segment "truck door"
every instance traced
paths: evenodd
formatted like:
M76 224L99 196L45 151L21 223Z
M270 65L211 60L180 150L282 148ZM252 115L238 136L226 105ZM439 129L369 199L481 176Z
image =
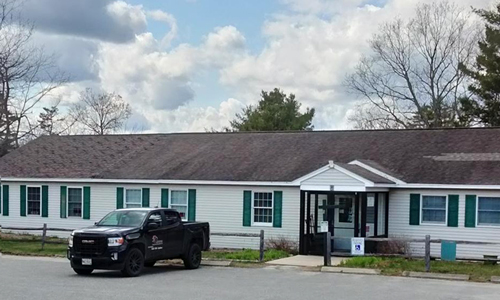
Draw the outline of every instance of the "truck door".
M149 223L155 223L158 227L155 229L148 229L145 234L146 244L146 248L145 260L158 260L163 258L163 254L165 250L166 232L167 230L162 217L161 212L154 212L149 215L146 226L147 229Z
M183 221L179 218L179 214L173 211L164 211L165 217L166 226L165 257L170 258L178 257L183 252L184 234L184 228L182 222Z

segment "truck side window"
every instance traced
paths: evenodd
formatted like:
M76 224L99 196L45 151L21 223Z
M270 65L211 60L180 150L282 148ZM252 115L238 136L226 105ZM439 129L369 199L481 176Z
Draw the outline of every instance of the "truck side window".
M152 214L151 214L148 220L148 223L154 223L158 224L159 227L161 227L163 226L162 222L161 213L157 212Z
M170 225L180 221L177 213L169 211L165 211L165 216L167 225Z

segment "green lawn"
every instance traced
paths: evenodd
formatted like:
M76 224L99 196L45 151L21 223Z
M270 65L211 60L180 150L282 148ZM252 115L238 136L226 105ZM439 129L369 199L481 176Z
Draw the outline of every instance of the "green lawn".
M21 255L44 256L66 256L67 244L45 244L44 250L41 249L41 241L22 241L8 240L0 239L0 252L7 254Z
M423 260L413 259L409 260L401 258L360 257L355 257L343 262L340 267L367 268L380 269L383 275L400 275L405 271L425 272L425 263ZM486 265L482 263L470 262L457 262L431 261L431 272L438 273L469 274L472 281L489 281L492 276L500 276L500 265Z
M232 251L208 251L203 253L204 258L224 259L231 260L238 260L259 261L259 251L255 250L245 249L246 250ZM287 252L273 249L265 250L264 257L264 261L268 261L283 258L291 256Z
M3 240L0 236L0 252L7 254L41 256L66 256L67 244L46 244L43 251L41 249L41 244L40 240L34 241L32 236L16 236L18 237L9 236L7 240L4 235ZM209 258L235 260L258 261L259 257L259 250L250 250L231 251L207 251L203 253L203 258ZM267 261L288 257L288 252L270 249L265 251L264 260Z

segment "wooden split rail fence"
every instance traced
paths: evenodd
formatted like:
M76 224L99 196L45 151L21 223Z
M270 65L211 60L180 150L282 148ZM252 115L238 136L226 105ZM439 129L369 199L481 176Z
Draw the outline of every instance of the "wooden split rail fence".
M0 226L0 234L4 230L10 230L26 232L27 231L42 231L42 236L40 240L36 239L32 239L20 240L18 241L23 241L30 242L37 241L41 242L42 251L44 248L45 244L66 244L66 241L57 241L47 239L47 231L66 232L71 232L75 229L53 228L48 228L45 222L42 227L22 227L24 228L16 227L4 227ZM264 259L265 246L264 239L264 230L261 230L259 234L243 233L211 233L211 236L219 236L236 237L259 238L259 260L261 263Z
M424 243L425 247L425 252L424 256L425 264L425 268L426 272L430 272L431 264L431 243L438 243L440 244L444 241L453 242L457 245L461 244L466 245L497 245L500 243L486 242L464 241L457 240L457 241L450 240L436 239L431 239L431 235L426 235L424 239L416 239L394 238L364 238L365 242L367 241L372 242L395 242L418 243ZM332 237L330 232L325 233L324 246L324 266L331 266L331 258L332 254L331 243L330 241L337 239L347 239L340 237ZM490 257L488 258L486 254L484 259L473 259L473 260L489 262L495 262L500 261L498 258ZM369 254L365 256L381 256L404 257L408 257L407 255L403 254L377 255L379 254ZM472 260L470 259L463 259L457 258L457 260Z

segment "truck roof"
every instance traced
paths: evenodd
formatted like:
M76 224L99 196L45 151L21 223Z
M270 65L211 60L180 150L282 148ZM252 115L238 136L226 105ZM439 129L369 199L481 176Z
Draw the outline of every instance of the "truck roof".
M156 207L158 208L127 208L117 209L117 211L147 211L162 210L175 211L177 210L166 208L160 208Z

